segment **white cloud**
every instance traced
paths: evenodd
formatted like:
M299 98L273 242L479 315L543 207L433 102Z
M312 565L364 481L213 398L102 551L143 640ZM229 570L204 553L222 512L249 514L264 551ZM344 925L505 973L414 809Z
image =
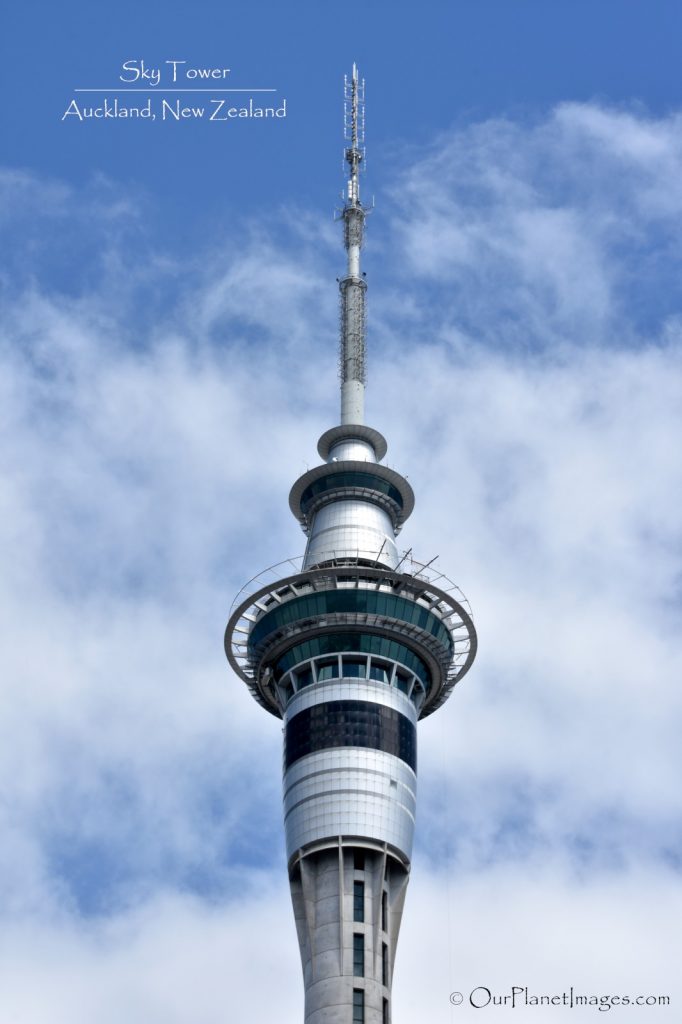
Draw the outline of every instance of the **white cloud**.
M545 856L517 868L507 865L462 872L454 869L428 873L416 862L401 935L393 990L395 1024L424 1019L442 1024L501 1018L533 1024L539 1021L588 1020L603 1016L630 1016L645 1022L674 1019L680 992L675 960L679 931L680 899L674 880L659 873L643 870L575 875L565 864ZM668 996L671 1004L598 1010L594 1006L524 1005L525 994L519 994L516 1007L492 1004L476 1010L469 1000L481 1006L488 998L485 988L498 1000L511 995L513 987L528 988L528 997L571 995L606 997ZM464 1002L453 1006L448 999L453 992L461 992Z
M26 1024L64 1024L68 1021L97 1021L107 1024L120 1024L122 1017L134 1024L147 1021L184 1022L190 1019L219 1024L228 1016L236 1020L275 1018L293 1024L300 1016L296 987L290 982L300 968L288 893L268 880L253 878L245 888L245 894L228 908L214 907L177 894L162 894L150 902L113 919L76 927L67 919L31 927L13 922L6 924L0 982L3 1017Z
M667 284L679 274L677 120L568 104L534 127L493 121L441 139L397 187L394 211L372 223L367 264L382 258L381 273L370 273L370 421L389 436L389 461L411 477L418 505L401 539L426 561L434 555L471 598L480 637L479 660L445 709L421 725L419 851L399 955L395 1020L445 1019L456 978L447 962L439 977L426 936L442 933L438 888L447 872L457 925L451 936L461 983L622 986L631 977L656 991L665 985L679 855L679 647L675 635L680 603L680 320ZM41 236L41 286L25 277L32 253L19 252L6 279L0 392L3 433L0 540L4 549L0 771L3 785L4 975L0 980L2 1016L28 1024L223 1018L228 1003L244 1017L257 989L258 1018L300 1019L300 987L279 825L279 728L228 673L220 644L231 601L249 575L302 549L303 539L285 504L288 488L314 455L316 437L335 419L335 277L342 257L306 223L296 223L296 255L261 226L235 230L232 251L189 269L145 241L135 259L115 241L141 218L117 193L78 223L70 252L90 252L108 223L110 277L97 289L87 271L62 287L49 220L36 224L34 181L7 181L22 198L12 212ZM77 198L60 185L49 185L60 219Z
M532 125L492 120L440 138L427 153L407 154L402 162L409 167L392 190L394 232L402 244L400 266L426 293L424 317L431 326L463 329L469 339L515 350L602 344L637 344L647 332L651 340L675 309L675 273L680 261L680 223L681 213L679 117L673 116L657 121L642 115L576 103L560 105L551 116ZM387 308L384 316L396 328Z

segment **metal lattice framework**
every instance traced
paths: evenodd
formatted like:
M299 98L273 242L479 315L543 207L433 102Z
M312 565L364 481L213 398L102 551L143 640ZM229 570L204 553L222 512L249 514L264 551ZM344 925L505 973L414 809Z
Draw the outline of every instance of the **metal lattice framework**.
M366 322L366 297L367 285L363 279L349 277L340 281L340 329L339 376L342 383L353 380L366 384L366 348L365 344Z

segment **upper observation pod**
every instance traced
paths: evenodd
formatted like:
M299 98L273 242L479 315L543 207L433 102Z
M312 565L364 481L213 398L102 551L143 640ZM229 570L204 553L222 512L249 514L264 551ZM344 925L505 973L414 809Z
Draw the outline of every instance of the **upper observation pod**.
M472 664L477 642L469 606L461 592L445 576L398 550L395 538L414 509L415 495L408 481L394 469L381 464L388 447L382 433L364 423L365 365L365 283L360 264L366 214L360 196L360 173L365 165L365 84L355 64L344 84L344 158L348 172L342 216L347 275L340 280L341 326L340 337L341 423L327 430L318 441L318 452L325 462L302 475L293 486L288 501L308 540L305 555L257 576L236 599L226 634L226 651L233 668L246 681L255 697L272 713L282 717L289 699L299 687L318 681L318 655L374 654L364 665L370 679L387 644L399 645L400 656L382 679L407 688L421 717L438 708Z

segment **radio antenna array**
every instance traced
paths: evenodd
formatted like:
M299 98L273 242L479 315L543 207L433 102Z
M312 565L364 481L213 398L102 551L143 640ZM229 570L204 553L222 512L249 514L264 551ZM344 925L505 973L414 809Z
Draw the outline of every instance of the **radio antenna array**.
M365 302L366 284L360 268L360 251L363 243L365 211L360 200L359 175L365 160L365 82L359 76L357 66L353 64L352 77L344 77L344 137L347 144L344 153L349 173L342 218L344 222L344 243L347 255L346 276L340 280L340 342L341 424L364 424L365 352Z
M357 67L354 63L351 79L344 75L344 140L349 143L344 152L344 160L349 164L350 176L347 198L350 202L359 202L359 188L358 177L360 170L364 170L366 165L365 136L365 80L359 78Z

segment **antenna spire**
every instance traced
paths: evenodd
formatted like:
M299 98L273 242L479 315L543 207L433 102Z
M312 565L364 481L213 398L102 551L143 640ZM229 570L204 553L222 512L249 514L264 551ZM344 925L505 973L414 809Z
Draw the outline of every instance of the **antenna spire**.
M365 82L359 76L357 66L353 64L352 77L344 76L344 137L347 145L343 156L350 169L342 217L344 224L344 242L347 255L346 276L340 281L341 327L340 350L341 400L341 424L360 424L364 422L365 351L365 302L366 284L360 270L360 251L363 243L364 225L366 213L360 200L359 174L365 158L364 140L365 128Z

